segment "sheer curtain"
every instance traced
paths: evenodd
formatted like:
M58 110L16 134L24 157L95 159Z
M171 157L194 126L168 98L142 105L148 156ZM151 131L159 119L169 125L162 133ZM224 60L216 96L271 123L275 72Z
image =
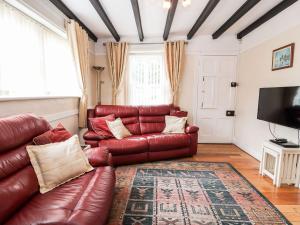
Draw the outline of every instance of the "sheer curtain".
M171 102L170 95L171 92L165 68L163 53L139 53L135 54L129 54L129 68L127 76L127 105L153 105L168 104Z
M80 96L80 91L70 48L67 39L55 33L13 7L1 0L0 1L0 27L1 31L0 40L0 97L24 97L57 96Z

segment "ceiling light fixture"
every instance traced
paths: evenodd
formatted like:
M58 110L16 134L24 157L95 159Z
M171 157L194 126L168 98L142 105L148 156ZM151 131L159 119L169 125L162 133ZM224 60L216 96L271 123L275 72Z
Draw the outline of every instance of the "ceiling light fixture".
M172 2L172 0L163 0L163 8L167 9L171 8ZM191 4L191 0L182 0L182 3L183 7L186 7L190 5Z

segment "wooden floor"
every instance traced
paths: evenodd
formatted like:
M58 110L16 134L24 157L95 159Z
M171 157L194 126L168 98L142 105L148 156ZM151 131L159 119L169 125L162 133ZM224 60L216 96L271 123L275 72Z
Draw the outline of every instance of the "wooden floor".
M277 188L272 184L272 180L267 177L263 177L259 175L259 161L247 154L237 147L233 145L200 144L198 147L198 153L192 159L196 161L217 162L229 162L244 176L265 196L293 223L291 224L300 225L300 189L296 188L292 186L285 185L279 188Z

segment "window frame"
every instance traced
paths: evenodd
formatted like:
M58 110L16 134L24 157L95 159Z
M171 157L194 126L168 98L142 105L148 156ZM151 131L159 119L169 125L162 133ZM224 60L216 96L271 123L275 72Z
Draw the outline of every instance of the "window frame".
M43 26L51 32L56 35L66 40L67 42L67 32L64 28L64 30L57 25L52 21L45 17L28 5L18 1L14 0L4 0L4 2L17 10L21 13L26 17L26 16L31 19ZM75 98L81 98L82 94L78 93L79 94L67 94L57 95L53 94L47 95L42 95L38 94L33 96L30 95L26 96L0 96L0 102L30 100L56 99ZM67 18L65 16L64 18L65 22L67 22ZM79 90L80 92L80 87L79 86L78 92ZM77 85L80 86L79 84Z
M146 50L142 48L140 49L136 49L129 51L128 56L128 64L126 74L126 78L125 76L126 81L125 90L125 99L126 105L131 105L129 101L129 93L130 83L129 79L130 73L130 56L136 56L143 55L145 56L158 55L162 56L163 62L163 69L165 73L166 77L166 82L169 82L168 78L167 73L164 56L164 52L162 48L164 46L162 45L161 44L161 48L154 50L150 50L148 49ZM171 102L171 96L169 96L169 99L170 103L163 103L166 104L170 104ZM148 104L144 105L142 106L148 106L146 105ZM160 102L159 104L156 105L160 105Z

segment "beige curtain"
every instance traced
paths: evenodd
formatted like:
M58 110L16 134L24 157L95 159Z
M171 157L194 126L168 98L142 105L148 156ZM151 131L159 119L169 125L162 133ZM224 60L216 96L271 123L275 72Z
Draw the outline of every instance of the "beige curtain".
M75 63L79 80L80 86L82 93L80 100L79 107L79 128L86 128L87 104L87 93L86 80L89 74L90 70L89 65L90 65L89 58L89 54L88 50L89 48L89 44L88 35L85 30L81 28L79 24L73 20L67 23L67 29L69 41L72 48Z
M172 102L173 104L177 104L178 96L178 92L182 75L182 70L184 58L184 52L185 42L183 41L177 41L173 42L165 42L164 46L165 54L165 58L167 70L167 73L169 78L172 94Z
M108 63L110 71L110 75L112 82L112 104L115 105L117 100L117 96L120 90L120 88L124 75L127 62L128 54L128 43L123 42L119 43L115 43L109 42L110 43L106 43L106 46Z

